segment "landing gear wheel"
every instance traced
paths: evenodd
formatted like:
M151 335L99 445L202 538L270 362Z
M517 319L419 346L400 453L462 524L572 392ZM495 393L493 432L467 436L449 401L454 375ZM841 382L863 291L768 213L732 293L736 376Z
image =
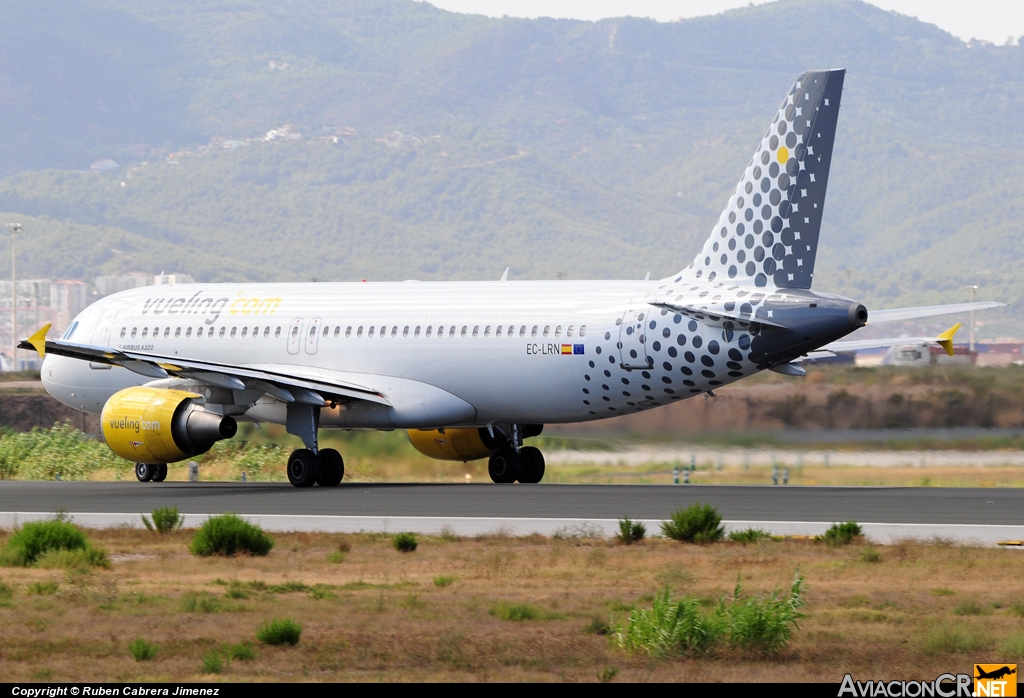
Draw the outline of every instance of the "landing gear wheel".
M315 482L318 470L318 461L316 455L309 449L298 449L289 456L287 467L287 472L290 483L296 487L311 487Z
M168 468L167 464L157 464L154 468L154 472L151 479L154 482L162 482L165 480L168 473Z
M491 454L488 465L488 472L493 482L504 484L514 483L520 475L520 455L510 446L504 446L497 449Z
M136 463L135 468L135 474L139 482L148 482L153 479L157 467L153 464L141 463Z
M520 449L521 470L518 481L524 484L538 484L542 479L545 472L545 463L544 458L540 450L534 447L528 446Z
M342 481L344 474L344 463L341 455L336 449L321 449L318 454L319 468L316 478L316 483L322 487L335 487Z

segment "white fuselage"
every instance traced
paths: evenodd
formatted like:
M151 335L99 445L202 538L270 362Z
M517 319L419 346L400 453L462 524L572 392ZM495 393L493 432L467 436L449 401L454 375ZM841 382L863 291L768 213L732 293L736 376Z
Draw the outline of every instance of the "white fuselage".
M564 423L612 417L654 407L705 392L758 371L741 347L745 337L647 305L642 299L660 286L658 281L508 282L309 283L305 284L203 284L147 287L118 293L93 304L76 319L64 337L68 342L335 380L377 391L396 408L388 410L325 409L320 426L398 428L515 423ZM48 355L41 374L47 391L69 406L97 414L114 392L153 380L124 369ZM242 418L279 422L284 420L283 405L256 391L233 391Z

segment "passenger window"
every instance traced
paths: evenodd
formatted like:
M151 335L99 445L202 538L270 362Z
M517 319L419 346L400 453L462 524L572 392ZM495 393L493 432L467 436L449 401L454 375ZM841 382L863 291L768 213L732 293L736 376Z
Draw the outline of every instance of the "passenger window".
M337 338L340 336L341 327L336 325L334 333L334 337Z
M520 338L521 337L525 337L526 333L526 326L521 326L519 333Z
M275 338L279 337L281 333L282 328L279 326L278 326L275 331Z
M363 333L363 326L359 326L357 332L357 337L362 337Z
M444 326L439 326L437 331L437 335L438 337L442 337L444 333ZM429 332L429 327L428 329L428 334Z
M500 325L496 327L495 333L495 337L501 337L502 335L502 325L501 327ZM488 328L485 332L485 336L486 336L486 332L489 331L489 326Z
M241 331L241 337L244 338L247 336L248 329L247 327L243 327Z
M543 331L543 335L544 337L548 337L550 333L550 326L545 326Z
M352 331L352 327L348 326L346 329L345 333L345 337L348 338L351 336Z
M176 339L181 337L181 327L176 327L175 330L174 336Z
M560 337L561 335L562 328L559 324L559 326L556 326L555 333L555 337Z
M403 337L408 337L410 328L409 326L405 326L403 330ZM416 333L418 337L418 328L416 332Z
M252 332L252 336L254 339L258 338L259 334L259 327L257 326L255 327L254 327Z
M120 333L120 338L125 338L127 329L126 327L123 327Z
M136 336L137 332L137 328L133 328L130 335L133 340Z
M309 332L309 336L310 338L315 337L317 328L314 324L312 327L311 325Z
M452 326L450 327L448 336L450 337L454 337L456 332L456 326ZM462 333L465 333L465 329L464 332Z
M322 336L326 338L327 336L328 338L329 330L329 326L325 326L323 330L323 332Z
M189 326L186 330L186 338L191 338L192 332L192 328L190 327Z
M582 324L579 330L579 337L584 337L586 333L586 326Z
M203 329L204 329L201 325L196 331L196 337L199 338L203 336Z
M514 337L514 330L515 330L514 326L509 326L508 328L507 335L510 339Z
M479 333L479 326L475 326L473 330L472 335L473 337L477 337Z
M392 328L391 335L392 337L396 337L397 336L398 328L399 327L395 326Z
M265 338L269 338L270 331L270 327L268 326L264 329L263 336Z
M566 334L567 337L572 337L573 335L574 330L574 326L570 325L567 329Z
M538 326L533 326L531 333L531 337L536 337L538 334L538 330L539 330Z
M153 330L153 338L155 339L159 337L159 327L155 327Z
M376 330L375 326L370 326L368 330L367 336L371 338L375 336L375 330Z
M299 329L298 326L293 326L291 334L292 338L297 337ZM234 336L234 329L232 329L231 337L232 336Z
M223 326L220 329L219 333L219 337L222 338L225 336L226 328L227 327Z
M432 326L428 326L426 329L425 336L429 338L430 337L432 336Z
M146 338L148 333L148 327L144 327L142 330L141 338Z
M414 331L414 335L415 337L419 337L420 336L421 328L420 326L417 326Z
M468 326L463 326L463 327L461 331L461 337L466 337L468 332Z
M236 327L232 327L230 331L230 337L233 338L236 336L236 332L237 328Z

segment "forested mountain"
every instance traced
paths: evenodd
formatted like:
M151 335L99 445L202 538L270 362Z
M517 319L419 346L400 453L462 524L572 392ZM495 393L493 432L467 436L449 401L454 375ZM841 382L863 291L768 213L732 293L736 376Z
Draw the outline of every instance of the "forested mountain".
M495 278L510 264L513 278L666 276L684 266L698 251L792 79L805 68L848 68L815 285L877 304L926 303L962 299L964 283L979 283L983 296L1022 304L1024 245L1024 47L963 43L935 27L852 0L787 0L669 24L633 18L598 21L495 19L450 13L410 0L131 0L7 1L0 10L0 216L25 223L24 273L81 278L118 271L187 271L200 280L299 280ZM110 171L88 171L99 157L120 163Z

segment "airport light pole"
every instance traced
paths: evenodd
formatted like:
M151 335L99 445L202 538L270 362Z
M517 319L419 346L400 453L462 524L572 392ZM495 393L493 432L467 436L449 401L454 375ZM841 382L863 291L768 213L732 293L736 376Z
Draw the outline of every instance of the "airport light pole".
M8 223L7 227L11 231L12 273L12 329L11 350L12 370L17 371L18 367L17 358L17 346L18 342L17 321L16 258L16 237L22 230L22 226L17 223Z
M969 348L972 353L975 349L975 318L974 311L973 308L970 312ZM975 300L975 296L976 292L979 287L976 285L969 285L965 287L970 290L972 304Z

